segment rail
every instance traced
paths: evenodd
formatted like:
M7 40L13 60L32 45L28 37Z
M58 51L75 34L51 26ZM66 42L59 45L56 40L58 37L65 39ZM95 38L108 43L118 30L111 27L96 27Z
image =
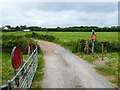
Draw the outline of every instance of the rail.
M1 86L1 89L3 90L4 89L8 90L12 90L16 88L24 88L24 90L25 90L29 89L32 83L32 81L36 72L36 70L38 66L38 51L37 46L35 49L26 61L21 67L14 77L10 80L8 80L8 84Z

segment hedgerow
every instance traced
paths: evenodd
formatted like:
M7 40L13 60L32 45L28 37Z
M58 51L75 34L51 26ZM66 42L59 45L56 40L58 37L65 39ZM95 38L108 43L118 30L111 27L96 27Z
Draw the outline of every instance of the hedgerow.
M3 35L2 40L3 40L2 43L2 49L3 47L2 51L7 52L9 52L9 54L12 50L14 46L16 46L20 47L21 51L26 54L27 52L27 41L28 39L26 38L32 38L36 39L49 41L54 42L60 44L65 47L69 49L73 52L75 53L80 52L84 52L85 44L86 41L83 39L79 39L76 41L65 42L65 41L50 35L43 35L36 33L33 32L32 34L27 34L23 36L6 35ZM102 41L97 41L96 39L95 44L95 53L101 53L102 50L101 49L103 43L104 47L104 51L107 52L119 52L120 50L120 42L116 42ZM36 44L35 43L32 39L30 39L31 47L34 48L35 48ZM88 43L90 48L92 47L91 42L89 39L89 43ZM91 52L90 49L89 52Z
M11 52L13 48L13 47L18 46L23 54L27 54L27 43L28 39L22 36L6 35L3 35L2 38L2 52L11 53ZM30 40L30 44L32 48L31 49L31 53L33 49L34 50L36 46L35 42L33 40L29 39Z
M120 50L120 42L111 42L107 41L101 42L103 41L97 41L96 39L95 44L95 48L94 49L95 53L101 53L102 52L101 47L102 49L102 43L104 47L104 52L107 52L105 51L110 52L119 52ZM66 42L62 41L58 41L56 42L64 46L69 49L73 52L75 53L80 52L84 52L85 44L86 40L82 39L80 40L79 38L78 41ZM90 40L89 43L88 41L89 46L90 50L89 48L89 54L91 51L92 44Z

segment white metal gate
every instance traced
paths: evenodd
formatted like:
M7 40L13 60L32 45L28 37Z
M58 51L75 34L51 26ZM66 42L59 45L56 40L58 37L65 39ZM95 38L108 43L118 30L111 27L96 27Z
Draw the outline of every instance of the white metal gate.
M7 89L12 90L16 88L20 88L23 89L21 88L28 89L29 89L32 83L32 81L36 72L36 70L38 66L38 51L37 46L35 49L26 61L21 67L14 77L10 80L9 80L7 85L5 85L1 86L1 89L5 89L9 90Z

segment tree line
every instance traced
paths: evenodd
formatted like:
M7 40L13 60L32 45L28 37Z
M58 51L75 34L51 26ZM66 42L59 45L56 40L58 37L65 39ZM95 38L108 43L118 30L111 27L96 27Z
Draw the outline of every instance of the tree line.
M59 32L92 32L90 31L95 30L97 32L119 32L120 30L120 26L114 26L108 27L104 27L90 26L80 26L68 27L60 28L62 27L50 28L44 28L37 26L30 26L22 25L14 27L13 27L9 25L5 26L9 29L7 30L3 28L2 31L24 31L25 29L29 29L31 31L44 31Z

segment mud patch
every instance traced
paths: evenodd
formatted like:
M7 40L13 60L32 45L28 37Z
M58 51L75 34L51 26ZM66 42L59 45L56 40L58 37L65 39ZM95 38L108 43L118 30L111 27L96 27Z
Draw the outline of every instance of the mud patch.
M93 62L94 65L99 66L106 66L106 63L110 61L112 59L110 59L106 57L105 57L103 61L102 58L98 58L97 60Z

